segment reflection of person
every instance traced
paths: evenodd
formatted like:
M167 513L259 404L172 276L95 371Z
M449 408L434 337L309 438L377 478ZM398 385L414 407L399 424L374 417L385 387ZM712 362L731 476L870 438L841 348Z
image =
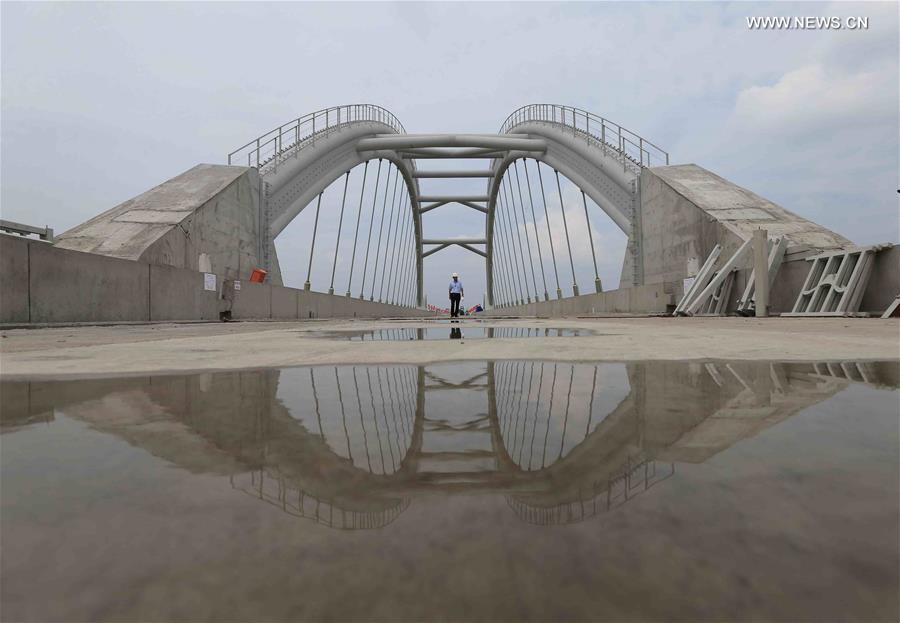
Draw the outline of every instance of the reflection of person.
M458 273L454 272L452 275L452 279L449 285L449 297L451 305L450 310L451 317L459 317L460 302L464 298L464 290L462 282L459 279Z
M458 327L452 327L450 331L450 339L462 339L462 333L461 328L457 326Z

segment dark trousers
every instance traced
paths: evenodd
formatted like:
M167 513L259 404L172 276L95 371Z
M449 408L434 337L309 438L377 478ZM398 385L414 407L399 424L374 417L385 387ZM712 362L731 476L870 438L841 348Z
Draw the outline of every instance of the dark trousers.
M460 293L450 293L449 296L451 305L450 307L451 313L451 317L458 317L459 313L460 301L461 297Z

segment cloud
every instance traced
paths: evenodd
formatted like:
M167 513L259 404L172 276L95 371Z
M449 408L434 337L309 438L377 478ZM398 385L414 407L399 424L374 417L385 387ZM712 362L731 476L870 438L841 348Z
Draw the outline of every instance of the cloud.
M889 68L850 74L831 72L821 65L815 64L788 71L772 86L753 86L743 90L737 96L733 121L752 132L761 131L778 132L782 136L801 136L818 133L825 137L832 134L848 123L855 127L879 125L898 113L889 97L885 97L884 87L896 80L888 74Z

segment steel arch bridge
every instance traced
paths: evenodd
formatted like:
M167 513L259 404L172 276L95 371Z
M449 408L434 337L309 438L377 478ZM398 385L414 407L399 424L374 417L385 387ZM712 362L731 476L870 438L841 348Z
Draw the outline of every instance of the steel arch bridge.
M350 170L363 164L363 180L358 202L347 296L351 296L356 258L363 260L359 298L365 298L372 245L376 237L369 300L375 300L379 266L381 274L377 300L381 301L386 273L389 282L387 302L423 306L423 264L426 257L450 246L458 246L485 258L488 304L498 307L549 299L552 289L560 299L565 288L578 295L569 229L584 226L568 222L559 179L562 175L580 189L594 263L595 290L601 290L586 197L591 199L629 238L626 266L630 265L631 286L643 283L638 231L640 220L638 178L643 167L668 164L669 155L653 143L613 122L578 108L552 104L533 104L517 109L505 120L497 134L408 134L398 119L384 108L364 103L322 109L291 121L243 145L228 155L228 163L256 168L260 176L257 256L263 267L281 279L273 241L304 208L317 206L305 288L311 290L310 275L315 252L319 212L323 191L343 176L344 188L332 266L336 265L346 209L352 210L356 199L346 196ZM484 214L484 232L468 238L425 238L422 215L449 204ZM465 180L479 177L487 182L483 194L431 195L420 191L420 180L432 178ZM554 247L547 196L559 200L567 248ZM487 165L457 170L421 170L419 160L487 161ZM371 208L362 201L373 162L378 162ZM360 224L364 209L371 212L364 248L361 243ZM540 213L546 220L546 239L537 224ZM379 230L373 228L379 202L382 206ZM532 188L532 176L539 178L540 198ZM384 162L387 166L384 187L380 187ZM334 267L328 292L334 293ZM567 266L573 283L567 283ZM346 227L353 227L352 214Z

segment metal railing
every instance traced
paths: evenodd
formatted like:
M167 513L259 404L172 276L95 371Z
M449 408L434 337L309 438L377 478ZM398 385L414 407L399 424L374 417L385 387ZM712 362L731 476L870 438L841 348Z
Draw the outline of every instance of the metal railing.
M554 123L570 129L575 136L581 136L605 150L612 150L627 168L629 163L641 167L669 165L669 154L656 145L633 132L605 118L575 107L551 104L532 104L521 107L508 116L500 128L500 134L509 133L517 126L529 122Z
M406 130L394 114L382 107L370 104L352 104L323 109L292 120L252 140L228 154L228 164L239 164L257 168L262 172L264 168L276 165L284 157L308 145L314 144L316 139L320 138L349 124L359 122L381 122L400 134L405 134Z

